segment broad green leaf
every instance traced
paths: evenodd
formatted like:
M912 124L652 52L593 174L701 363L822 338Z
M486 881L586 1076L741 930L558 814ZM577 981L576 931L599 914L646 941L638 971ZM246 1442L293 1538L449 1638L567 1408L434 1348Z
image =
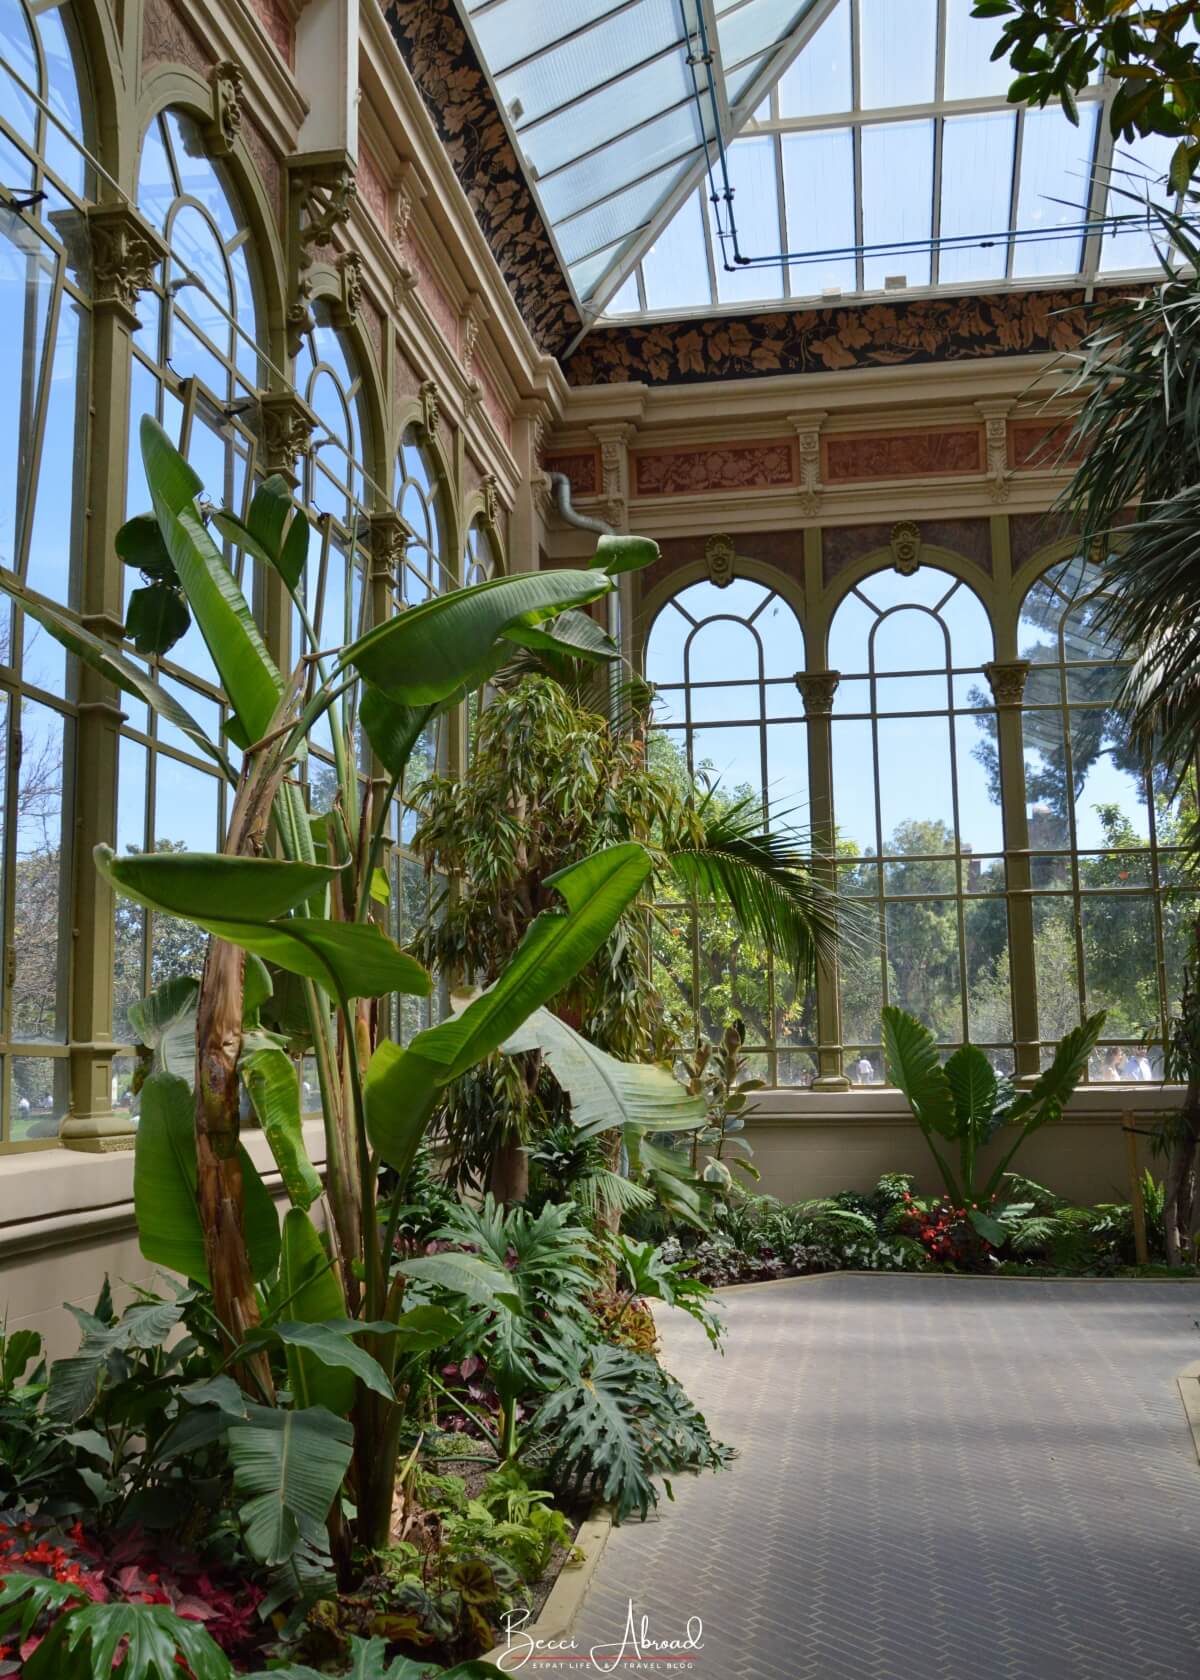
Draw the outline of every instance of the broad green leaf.
M970 1223L981 1236L996 1249L1002 1248L1012 1233L1010 1229L998 1220L975 1208L969 1212Z
M184 1673L196 1680L232 1680L233 1672L229 1659L200 1622L179 1615L168 1605L118 1601L89 1604L59 1618L23 1668L26 1680L108 1680L115 1675L121 1680L175 1680Z
M145 474L162 534L186 599L208 647L230 703L248 742L257 741L270 728L284 685L233 576L205 526L194 501L203 485L153 416L144 415L141 422L140 435Z
M621 651L605 630L587 612L571 609L560 614L543 626L511 628L505 632L505 640L536 650L545 649L566 653L575 658L596 662L618 659Z
M996 1074L984 1052L975 1045L968 1043L963 1045L946 1060L944 1071L954 1099L959 1131L968 1130L972 1136L984 1141L990 1133L998 1088Z
M114 1323L105 1325L93 1319L87 1329L77 1354L53 1362L44 1406L46 1416L58 1422L76 1422L88 1412L96 1401L112 1354L134 1348L145 1350L160 1348L182 1320L183 1307L171 1301L136 1302Z
M352 1320L340 1320L335 1324L282 1320L274 1326L275 1332L287 1347L299 1349L327 1367L344 1371L351 1376L351 1383L356 1376L367 1387L389 1400L395 1398L392 1387L379 1363L352 1339L354 1333L368 1329Z
M389 775L399 778L403 776L414 747L439 709L432 705L410 706L392 699L371 683L364 683L359 712L360 722L374 752Z
M533 626L568 608L582 606L612 591L612 580L602 571L553 570L503 577L433 598L379 625L345 651L342 658L393 699L412 705L428 704L451 696L485 667L496 639L510 630Z
M394 1332L397 1338L396 1349L398 1354L405 1355L427 1352L448 1345L462 1328L462 1321L447 1309L433 1305L420 1305L403 1312L386 1333L377 1326L371 1327L380 1334Z
M193 976L180 975L166 981L145 998L129 1007L128 1014L129 1023L139 1042L147 1047L153 1054L152 1071L171 1073L193 1087L196 1055L195 1035L200 982Z
M177 583L176 574L156 517L151 511L130 517L117 531L114 541L114 548L123 562L137 570L148 579Z
M317 1231L308 1214L295 1206L285 1214L276 1299L290 1320L314 1324L343 1318L346 1308L341 1283ZM320 1405L339 1416L347 1414L354 1401L354 1379L350 1371L331 1368L300 1347L290 1346L285 1349L289 1378L296 1404L301 1407Z
M0 575L0 584L28 616L35 620L58 642L122 691L147 704L165 721L184 734L199 751L218 765L230 782L237 780L220 745L211 741L197 722L176 699L151 678L142 667L85 628L45 603L27 598L21 589Z
M957 1136L955 1105L950 1083L938 1057L937 1047L931 1033L911 1016L899 1008L888 1006L882 1010L882 1038L889 1078L908 1100L919 1123L926 1132L932 1131L951 1139Z
M1007 1124L1022 1123L1028 1132L1058 1118L1083 1074L1104 1025L1107 1013L1100 1011L1066 1034L1056 1047L1050 1066L1044 1070L1029 1091L1019 1096L1003 1117Z
M257 487L246 523L226 508L213 514L212 522L219 532L258 562L274 569L282 577L290 592L296 590L302 577L308 549L310 528L307 518L297 504L285 479L280 474L272 474Z
M655 1065L623 1062L598 1048L547 1009L539 1008L500 1047L508 1055L540 1049L555 1078L570 1099L572 1122L587 1136L619 1125L634 1124L652 1131L692 1130L704 1124L707 1110L703 1097L692 1097L670 1071Z
M62 1582L31 1573L13 1572L0 1577L0 1643L15 1635L18 1643L30 1633L40 1616L46 1613L59 1612L86 1599L86 1590L81 1586Z
M388 1659L386 1640L380 1635L366 1640L350 1635L350 1667L342 1671L342 1680L427 1680L432 1672L427 1660L398 1656ZM437 1669L438 1680L503 1680L503 1670L483 1660L469 1660L449 1669ZM325 1676L308 1666L293 1663L277 1669L248 1676L246 1680L326 1680Z
M94 853L98 870L118 891L152 908L180 915L206 931L290 972L310 978L344 998L374 996L394 991L427 996L432 985L427 972L373 923L336 923L318 917L288 916L283 912L321 891L338 871L321 865L198 853L142 853L118 860L109 847L99 846Z
M556 996L598 950L647 880L652 866L650 856L636 843L610 847L547 878L565 900L568 911L539 913L497 983L460 1014L420 1034L399 1054L379 1049L368 1072L367 1121L372 1144L389 1163L407 1172L418 1137L434 1108L439 1090L499 1047L536 1009Z
M598 542L595 557L596 563L611 576L626 572L644 569L661 557L661 551L656 541L638 536L611 533L601 536Z
M297 1208L306 1209L321 1195L322 1183L307 1153L303 1138L299 1085L295 1064L281 1049L263 1049L243 1057L240 1066L241 1074L290 1199Z
M208 1282L208 1271L202 1230L196 1203L196 1168L193 1093L184 1080L167 1073L155 1073L143 1085L134 1163L134 1206L141 1252L146 1259L184 1276ZM238 1146L243 1179L245 1232L254 1277L262 1280L275 1269L280 1253L279 1224L275 1206L243 1145Z
M253 1407L250 1424L231 1427L226 1435L236 1490L249 1497L241 1509L246 1544L251 1556L262 1563L281 1563L294 1555L304 1530L311 1533L323 1526L352 1458L353 1427L320 1406L291 1411Z
M444 1289L462 1297L472 1305L490 1307L501 1304L519 1312L522 1308L522 1303L511 1276L506 1269L483 1255L467 1252L448 1251L401 1262L396 1269L405 1275L431 1286Z
M164 655L186 634L191 622L187 607L177 588L165 583L154 583L132 591L129 597L126 614L125 633L133 642L138 652L147 655Z

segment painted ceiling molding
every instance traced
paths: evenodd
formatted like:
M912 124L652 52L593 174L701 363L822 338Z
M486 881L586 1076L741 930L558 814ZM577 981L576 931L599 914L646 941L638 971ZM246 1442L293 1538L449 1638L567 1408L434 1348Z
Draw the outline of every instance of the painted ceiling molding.
M950 361L1068 350L1078 345L1086 326L1083 291L1074 289L915 299L905 302L760 314L731 318L725 315L646 325L596 326L564 364L568 382L576 387L636 381L654 386Z
M501 115L468 36L457 17L452 0L381 0L385 17L432 117L440 138L529 331L543 352L560 357L582 324L547 230L530 192Z

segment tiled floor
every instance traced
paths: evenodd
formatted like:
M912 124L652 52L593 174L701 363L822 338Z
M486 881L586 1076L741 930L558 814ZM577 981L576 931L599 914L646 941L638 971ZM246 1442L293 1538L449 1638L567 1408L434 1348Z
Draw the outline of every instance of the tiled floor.
M574 1660L558 1673L592 1673L592 1646L621 1647L630 1600L654 1639L681 1639L689 1616L703 1619L702 1646L687 1666L639 1667L629 1641L614 1672L689 1674L703 1680L1192 1680L1200 1676L1200 1474L1175 1383L1176 1373L1200 1355L1200 1286L1172 1283L1012 1283L997 1280L833 1276L726 1293L727 1353L722 1360L682 1314L664 1324L665 1358L740 1457L727 1474L683 1479L660 1518L613 1534L575 1630Z

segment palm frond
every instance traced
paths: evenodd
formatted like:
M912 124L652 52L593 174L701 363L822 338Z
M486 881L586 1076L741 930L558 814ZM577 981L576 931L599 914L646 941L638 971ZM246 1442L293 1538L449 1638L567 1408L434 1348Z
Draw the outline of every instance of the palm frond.
M828 965L844 929L845 905L814 875L812 847L799 831L785 829L774 832L764 830L758 804L749 798L722 809L711 789L692 806L693 823L665 848L670 869L697 899L727 903L742 931L785 963L798 986L812 985L818 965Z

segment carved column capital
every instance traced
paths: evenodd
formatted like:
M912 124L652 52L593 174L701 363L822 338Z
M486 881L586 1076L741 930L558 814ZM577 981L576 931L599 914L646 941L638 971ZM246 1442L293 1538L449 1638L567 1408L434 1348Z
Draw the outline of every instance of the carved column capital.
M820 476L820 442L821 428L829 416L824 410L805 414L794 414L787 416L797 435L799 459L799 503L802 513L811 517L819 513L824 489Z
M922 544L920 528L914 521L899 521L891 529L889 543L892 556L893 567L901 576L910 576L919 569Z
M831 716L835 693L840 681L840 672L835 671L819 672L796 672L793 679L803 701L806 719Z
M298 486L297 459L308 451L317 421L317 415L293 390L264 392L260 398L263 450L268 471L281 474L294 488Z
M370 516L370 577L372 581L381 581L396 589L401 576L410 536L408 528L399 514L393 509L386 509Z
M997 707L1020 707L1023 702L1026 682L1031 666L1031 661L1021 659L1007 662L991 662L984 665L983 670L991 688Z
M204 130L205 140L211 152L217 156L227 156L232 152L241 129L243 117L242 107L243 73L241 66L232 60L220 60L211 67L209 78L213 101L212 115Z
M117 311L133 331L139 324L135 309L138 296L152 285L155 270L167 254L167 247L157 232L132 206L124 203L102 203L89 206L86 213L91 248L93 308Z

